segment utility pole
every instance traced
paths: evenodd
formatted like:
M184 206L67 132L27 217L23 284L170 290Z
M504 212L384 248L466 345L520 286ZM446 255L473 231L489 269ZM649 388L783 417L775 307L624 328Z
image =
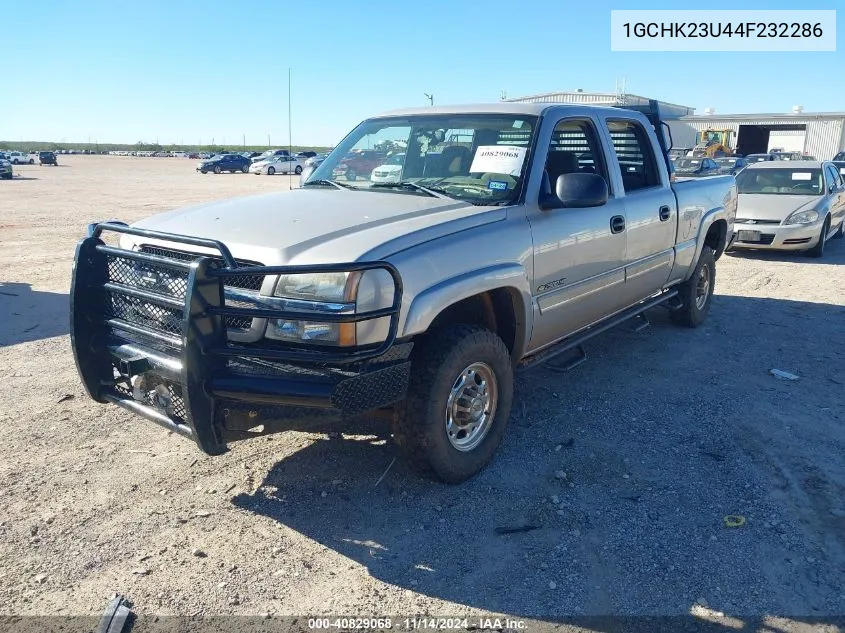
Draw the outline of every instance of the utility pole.
M288 71L288 106L289 139L289 156L292 156L292 131L291 88L291 69L289 66ZM288 178L289 190L292 189L292 185L291 178Z
M270 134L268 134L267 137L268 141L267 146L269 150L271 146L271 141Z
M289 128L289 154L293 155L292 154L292 121L291 98L291 69L289 66L288 71L288 106L289 114L288 118Z
M433 108L434 102L434 95L432 94L424 93L424 95L430 102L430 106L432 106Z
M243 134L243 146L244 150L246 146L245 139L245 134Z

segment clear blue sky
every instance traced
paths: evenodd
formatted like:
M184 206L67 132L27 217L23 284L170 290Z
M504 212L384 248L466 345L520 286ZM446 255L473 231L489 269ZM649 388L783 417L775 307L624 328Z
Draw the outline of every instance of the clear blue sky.
M137 3L108 0L11 0L3 4L1 33L5 51L0 92L4 99L0 139L133 142L240 143L244 133L249 144L288 143L288 66L292 68L293 143L333 145L362 118L386 109L427 104L423 93L433 93L437 104L496 101L504 89L510 97L561 90L614 91L616 79L625 77L627 91L698 108L715 107L718 113L788 111L797 103L809 111L845 110L845 51L786 53L650 53L610 52L610 9L679 9L678 1L537 0L529 3L510 0L368 0L363 2L266 0L143 0ZM688 8L735 9L836 9L842 0L816 0L809 5L781 0L750 0L740 3L713 0Z

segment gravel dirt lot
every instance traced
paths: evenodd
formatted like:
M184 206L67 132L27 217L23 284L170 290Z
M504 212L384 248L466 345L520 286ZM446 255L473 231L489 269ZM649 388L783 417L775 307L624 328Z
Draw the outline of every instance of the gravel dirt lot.
M494 464L467 484L451 487L420 480L398 461L376 485L395 456L385 429L378 424L314 433L286 433L234 445L224 457L206 458L192 444L118 409L89 401L78 380L68 339L68 296L73 249L88 222L109 219L131 221L189 203L289 188L288 176L198 175L194 160L60 155L60 167L16 166L16 179L0 182L0 502L0 615L99 615L112 592L124 593L140 615L315 615L503 614L539 621L590 615L681 615L708 608L742 620L746 630L820 630L845 615L845 241L831 241L822 261L791 255L724 256L717 264L717 293L707 322L696 331L674 327L660 308L651 313L652 328L618 328L588 344L589 362L564 375L542 368L520 379L509 432ZM769 375L773 367L801 377L793 382ZM744 526L725 527L725 515L743 515ZM496 528L527 526L537 529L503 535Z

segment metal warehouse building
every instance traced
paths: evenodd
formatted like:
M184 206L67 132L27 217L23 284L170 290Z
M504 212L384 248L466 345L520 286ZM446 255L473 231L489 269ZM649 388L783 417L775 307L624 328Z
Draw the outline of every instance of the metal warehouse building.
M831 113L807 113L797 106L790 114L748 114L685 116L669 123L672 132L674 148L693 147L696 143L696 132L708 129L724 129L733 131L735 149L739 154L764 153L774 149L803 152L822 160L829 160L837 153L845 149L845 112Z
M577 91L547 93L504 100L510 102L527 102L534 103L538 102L584 104L605 106L648 105L649 98L622 92L614 93L604 93ZM662 115L667 121L694 114L695 109L690 107L666 102L659 101Z

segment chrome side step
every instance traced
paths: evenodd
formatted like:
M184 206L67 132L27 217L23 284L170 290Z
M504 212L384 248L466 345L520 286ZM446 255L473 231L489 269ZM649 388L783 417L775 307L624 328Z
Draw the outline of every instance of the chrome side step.
M644 313L651 308L664 304L676 298L678 294L677 288L666 291L659 295L646 300L616 315L594 325L581 332L521 360L516 367L516 372L521 373L547 363L554 358L574 349L580 349L579 353L576 358L568 363L559 363L549 367L555 371L567 371L586 361L587 357L583 344L595 336L613 328L631 319L643 315L645 326L641 323L635 327L633 331L639 331L647 327L650 323Z

